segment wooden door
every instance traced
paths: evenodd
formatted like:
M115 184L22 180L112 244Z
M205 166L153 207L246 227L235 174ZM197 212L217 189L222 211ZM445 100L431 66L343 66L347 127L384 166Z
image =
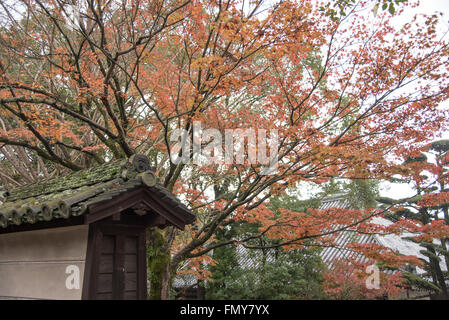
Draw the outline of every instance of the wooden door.
M145 299L147 290L146 286L147 282L146 278L145 237L144 230L130 226L99 226L96 231L93 261L91 268L91 277L89 285L89 299L116 300L130 300Z

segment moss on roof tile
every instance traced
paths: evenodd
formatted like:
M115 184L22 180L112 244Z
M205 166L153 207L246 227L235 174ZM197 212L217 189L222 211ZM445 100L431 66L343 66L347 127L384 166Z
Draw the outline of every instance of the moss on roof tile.
M11 191L7 197L5 203L52 193L63 191L71 192L68 190L78 188L83 186L87 186L114 179L120 176L122 166L126 163L127 160L120 160L97 166L61 177L56 177L51 179L28 185L17 188Z
M23 223L33 224L39 221L48 221L55 219L81 215L92 205L106 201L139 186L147 186L138 174L150 170L148 158L142 155L136 155L126 159L120 160L67 175L62 177L58 177L12 190L0 207L0 228L5 228L11 225L19 225ZM186 207L170 192L161 185L157 184L149 189L168 205L173 207L177 213L185 218L186 222L193 221L194 217Z

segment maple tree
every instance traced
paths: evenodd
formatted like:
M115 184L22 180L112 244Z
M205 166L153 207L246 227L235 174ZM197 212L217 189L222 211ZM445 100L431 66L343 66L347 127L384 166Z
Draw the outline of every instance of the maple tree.
M275 218L266 201L300 182L322 183L336 176L351 178L388 178L398 170L395 161L417 150L447 126L447 112L438 106L448 98L448 44L435 33L440 18L436 15L418 18L398 30L393 27L394 16L387 12L366 15L377 2L359 1L335 19L309 1L282 1L267 5L262 1L181 0L165 1L116 0L102 1L23 0L0 2L0 139L2 154L0 177L3 186L10 187L142 152L150 157L162 184L180 196L197 215L197 222L181 233L173 229L155 230L150 237L161 246L150 250L152 287L159 289L151 296L169 298L170 277L185 264L200 273L202 264L209 261L205 254L215 248L246 239L233 239L221 244L214 237L216 230L240 219L261 223L260 233L252 235L250 239L265 236L283 240L277 244L289 248L301 247L305 240L320 239L320 244L332 242L331 225L343 225L366 231L375 228L368 223L369 217L381 213L370 210L309 211L301 213L285 210ZM202 166L170 160L175 142L170 140L171 133L179 127L191 132L194 120L223 132L227 129L248 128L278 132L278 172L272 175L261 175L262 165L216 163Z
M338 20L340 16L345 16L347 11L351 9L358 4L356 0L337 0L335 1L331 1L320 7L320 10L324 12L334 20ZM377 0L374 4L372 10L376 15L380 8L383 11L387 10L391 14L395 14L397 6L409 0Z
M380 284L379 289L367 288L366 282L369 275L365 272L366 268L370 266L372 262L358 263L354 261L351 264L344 260L334 262L333 268L323 274L324 282L324 288L327 298L333 300L367 300L393 298L405 290L404 279L401 272L396 272L389 274L382 270L379 275Z

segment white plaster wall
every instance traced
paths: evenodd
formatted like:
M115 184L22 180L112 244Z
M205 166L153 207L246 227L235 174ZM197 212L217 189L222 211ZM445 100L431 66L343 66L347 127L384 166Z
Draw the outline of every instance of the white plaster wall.
M88 233L88 225L77 226L4 234L0 234L0 298L7 299L15 298L24 299L81 299L84 270L86 257ZM80 274L77 280L78 269Z

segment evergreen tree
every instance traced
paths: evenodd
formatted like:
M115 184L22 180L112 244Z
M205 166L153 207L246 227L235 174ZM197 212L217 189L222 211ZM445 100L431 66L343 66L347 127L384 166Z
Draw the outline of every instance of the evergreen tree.
M414 219L425 227L436 223L449 224L449 217L448 213L449 201L447 185L449 174L449 140L441 140L433 143L425 150L428 155L424 154L414 157L409 157L404 164L413 171L409 179L405 178L401 181L407 183L413 182L417 195L411 198L399 200L388 198L381 198L380 201L389 206L401 207L388 215L391 220L396 221L402 218ZM436 233L432 238L426 237L410 237L406 239L420 244L423 248L420 252L426 258L422 258L424 273L418 275L409 271L404 273L408 284L413 287L430 291L439 299L449 299L448 287L449 275L449 263L448 238L444 235L440 237Z

